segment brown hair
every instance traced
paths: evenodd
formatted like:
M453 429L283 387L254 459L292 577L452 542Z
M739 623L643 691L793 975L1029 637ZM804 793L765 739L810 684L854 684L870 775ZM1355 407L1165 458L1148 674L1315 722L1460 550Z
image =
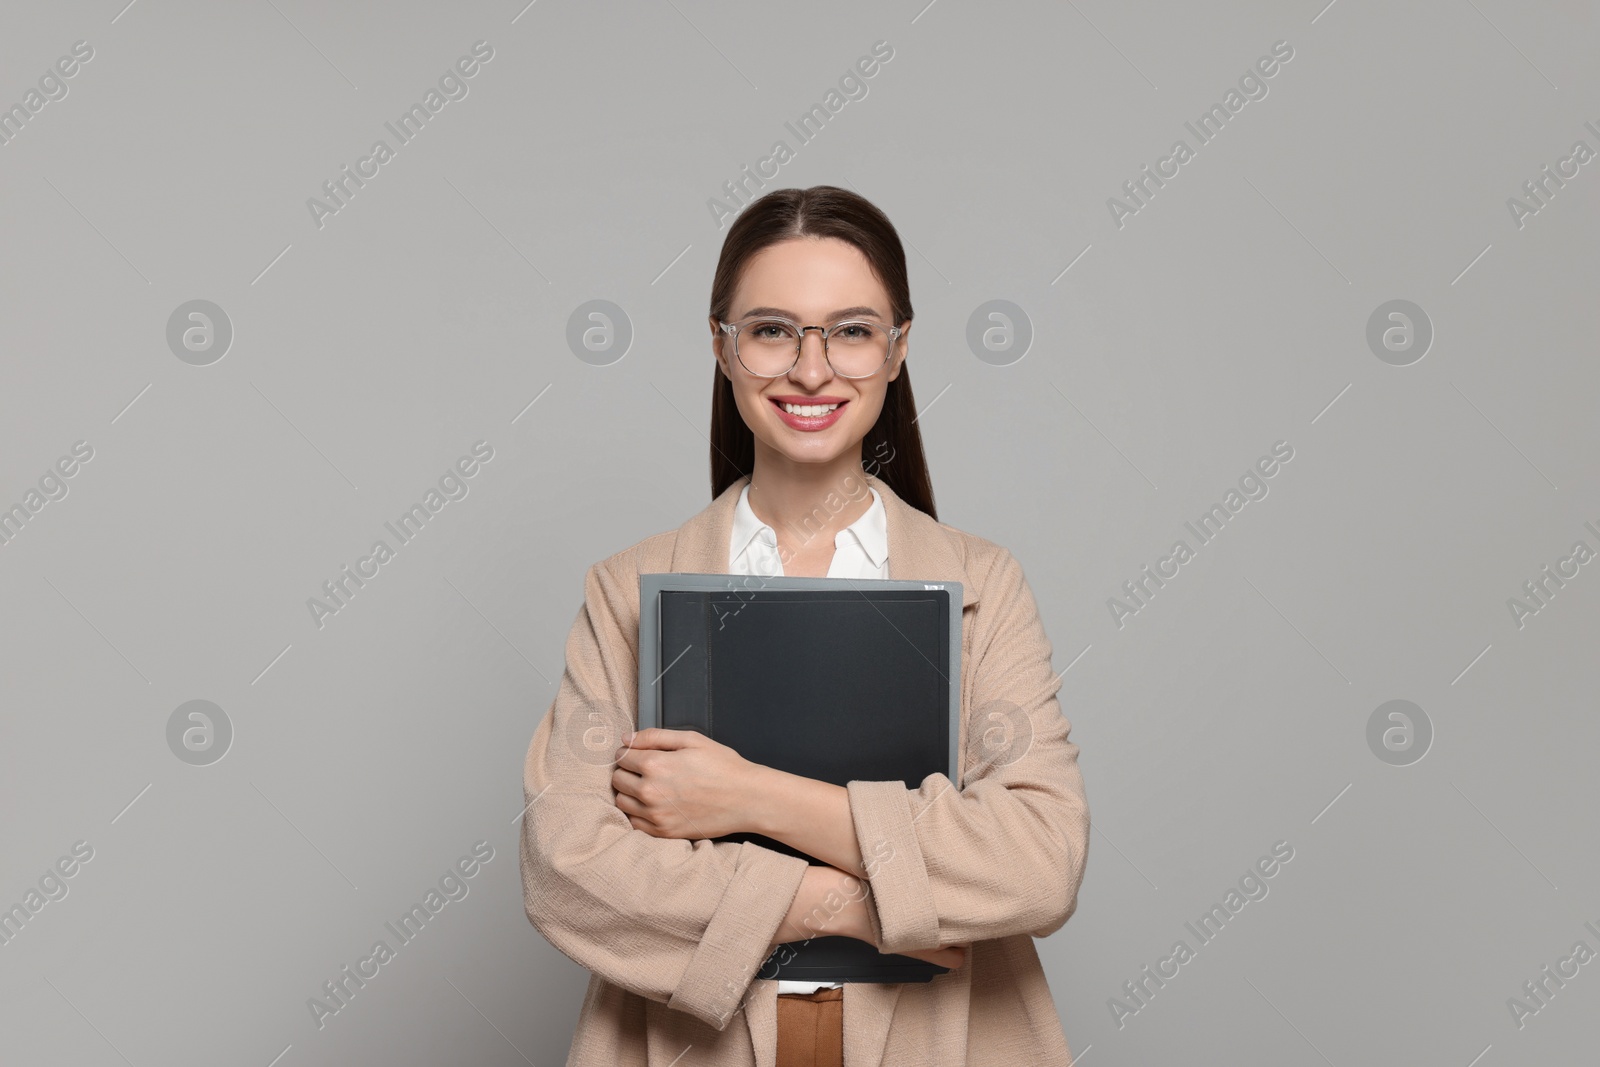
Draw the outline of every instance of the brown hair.
M862 251L889 296L892 324L901 325L912 317L905 257L897 232L883 212L860 195L834 186L820 185L804 189L789 188L771 191L742 209L725 238L713 281L709 313L716 321L727 321L738 278L748 260L771 244L799 236L838 237ZM882 411L862 442L863 466L907 503L937 519L929 473L919 431L907 359L896 378L888 382ZM710 444L711 484L713 499L754 468L754 436L737 408L731 381L714 365Z

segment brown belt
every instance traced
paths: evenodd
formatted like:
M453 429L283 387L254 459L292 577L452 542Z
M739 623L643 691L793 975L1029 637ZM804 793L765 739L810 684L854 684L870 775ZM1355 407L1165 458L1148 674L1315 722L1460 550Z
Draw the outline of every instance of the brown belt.
M777 1044L776 1067L843 1067L843 986L819 989L810 994L778 994L777 999Z

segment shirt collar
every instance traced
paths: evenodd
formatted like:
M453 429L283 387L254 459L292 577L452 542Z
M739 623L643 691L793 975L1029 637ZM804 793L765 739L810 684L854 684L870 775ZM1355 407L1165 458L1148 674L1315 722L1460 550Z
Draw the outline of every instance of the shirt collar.
M868 486L873 499L867 511L843 531L854 537L874 566L882 567L888 555L887 514L881 496L875 488ZM737 559L758 537L776 552L777 545L775 531L756 516L748 502L750 486L747 482L740 491L733 514L730 542L731 559Z

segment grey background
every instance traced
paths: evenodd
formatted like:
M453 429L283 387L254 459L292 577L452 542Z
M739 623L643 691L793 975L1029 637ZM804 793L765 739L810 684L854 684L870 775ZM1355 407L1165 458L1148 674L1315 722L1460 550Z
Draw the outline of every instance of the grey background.
M916 319L910 357L942 520L1009 546L1023 563L1044 615L1093 810L1092 852L1075 919L1039 947L1069 1042L1086 1063L1547 1064L1594 1056L1600 962L1590 962L1519 1029L1506 1001L1600 926L1595 824L1597 564L1590 563L1520 628L1506 602L1600 523L1594 302L1600 161L1590 163L1519 229L1505 202L1600 123L1595 5L1558 2L909 4L346 4L114 1L3 6L0 106L11 107L80 39L95 55L0 153L0 506L11 507L80 439L95 455L0 553L2 904L10 908L80 839L95 853L0 953L0 1060L44 1064L562 1063L587 977L525 922L516 859L522 757L553 696L587 564L687 518L707 503L708 292L722 233L706 202L784 138L796 153L767 187L846 184L882 206L908 243ZM495 858L320 1031L306 1004L480 839ZM481 439L495 458L320 630L305 604ZM1215 540L1120 628L1106 605L1281 439L1295 454ZM494 58L320 230L305 205L481 39ZM1120 229L1106 205L1281 39L1295 57ZM1416 302L1436 331L1425 358L1395 367L1367 347L1367 318L1393 298ZM1394 698L1415 702L1435 732L1426 759L1395 767L1368 748L1368 718ZM168 317L196 298L221 306L235 334L223 359L193 367L167 347ZM173 710L200 698L223 708L234 734L223 760L193 767L167 747ZM596 298L622 307L634 333L625 356L599 367L568 349L568 317ZM1034 335L1025 357L997 367L965 343L973 311L997 298L1024 309ZM1295 854L1209 945L1186 932L1278 840ZM882 39L895 53L809 145L785 130ZM1196 956L1120 1027L1108 1002L1182 937Z

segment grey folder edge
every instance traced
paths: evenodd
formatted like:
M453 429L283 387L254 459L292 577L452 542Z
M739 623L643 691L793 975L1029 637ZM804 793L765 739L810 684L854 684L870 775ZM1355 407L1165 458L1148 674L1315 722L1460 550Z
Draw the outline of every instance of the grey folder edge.
M944 774L956 787L960 738L961 618L962 586L959 582L678 573L640 574L638 728L696 729L761 764L842 786L849 780L898 781L915 789L928 774ZM757 975L764 979L857 982L925 982L949 970L912 957L880 952L868 942L842 936L820 935L778 946ZM759 833L738 833L716 838L720 842L749 842L820 864L818 860ZM866 864L894 861L863 848Z

